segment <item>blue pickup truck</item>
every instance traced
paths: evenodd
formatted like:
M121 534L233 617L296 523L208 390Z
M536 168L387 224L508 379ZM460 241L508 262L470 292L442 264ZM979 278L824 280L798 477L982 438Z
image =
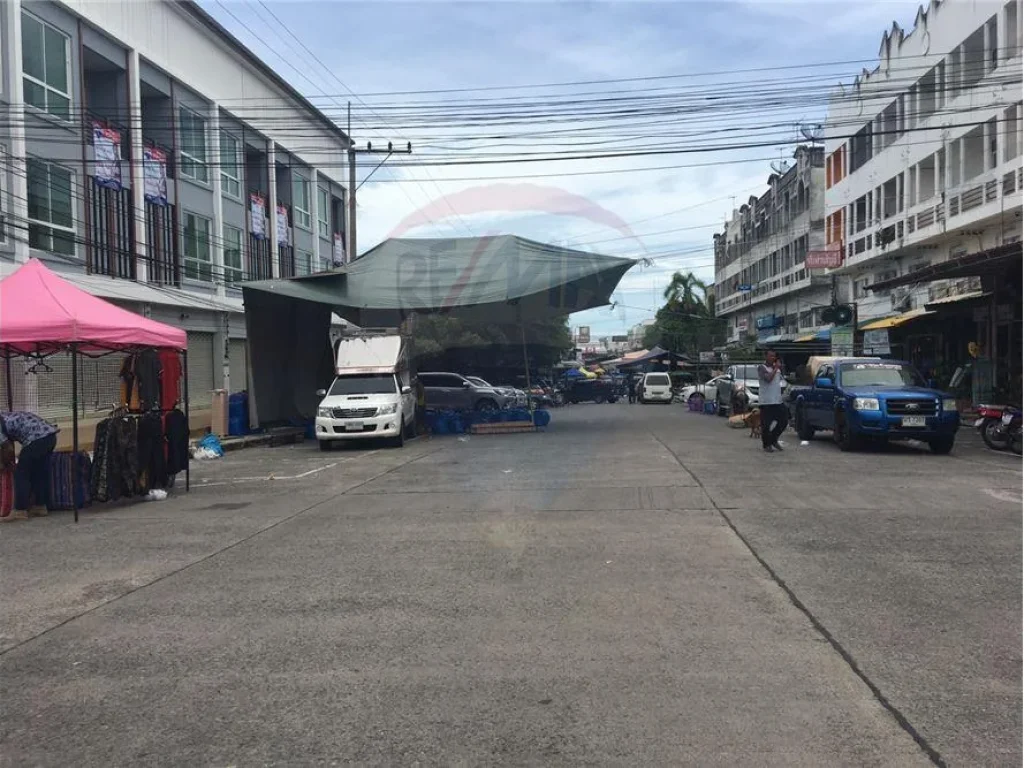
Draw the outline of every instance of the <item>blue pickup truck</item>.
M792 388L790 402L796 429L802 440L811 440L817 430L832 430L835 442L845 451L852 450L865 440L898 440L915 439L927 442L934 453L947 454L952 450L960 421L953 396L928 387L914 367L906 362L874 358L832 358L818 367L811 386Z

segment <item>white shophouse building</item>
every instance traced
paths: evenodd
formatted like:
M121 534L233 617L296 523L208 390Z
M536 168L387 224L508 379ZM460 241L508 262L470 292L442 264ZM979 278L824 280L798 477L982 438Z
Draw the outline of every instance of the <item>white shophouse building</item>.
M196 4L188 1L142 0L115 2L5 0L0 21L0 98L6 117L0 130L0 205L3 227L0 237L0 277L34 256L88 292L188 332L190 387L194 411L209 403L213 388L247 388L247 351L239 281L294 275L330 268L344 241L345 194L341 184L347 164L348 136ZM51 383L18 375L20 404L59 419L68 404L58 359ZM117 393L116 360L84 362L85 396L96 410L110 405Z
M951 280L905 281L903 285L872 290L870 285L893 280L947 261L1020 241L1022 89L1021 0L934 0L921 8L909 33L895 24L882 37L878 65L831 95L826 126L826 240L844 254L844 264L837 270L843 299L856 301L861 327L868 319L902 315L909 319L923 314L928 303L978 295L981 280L963 275Z

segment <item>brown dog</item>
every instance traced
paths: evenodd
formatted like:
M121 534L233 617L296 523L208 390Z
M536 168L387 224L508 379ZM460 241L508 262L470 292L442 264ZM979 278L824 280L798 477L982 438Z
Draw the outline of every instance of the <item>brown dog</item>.
M749 438L761 437L761 419L759 411L755 409L744 415L744 421L750 429Z

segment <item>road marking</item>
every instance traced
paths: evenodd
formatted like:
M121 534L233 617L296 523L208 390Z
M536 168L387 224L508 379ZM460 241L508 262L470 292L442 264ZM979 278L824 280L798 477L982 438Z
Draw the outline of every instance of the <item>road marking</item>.
M983 489L985 493L998 500L1016 504L1020 504L1021 498L1020 493L1015 491L1005 491L989 489Z

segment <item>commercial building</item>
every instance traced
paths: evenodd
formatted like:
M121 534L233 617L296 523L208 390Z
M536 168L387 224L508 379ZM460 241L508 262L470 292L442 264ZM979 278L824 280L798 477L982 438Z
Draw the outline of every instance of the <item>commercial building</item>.
M767 344L796 343L799 338L814 339L822 325L821 312L831 301L830 279L819 269L807 269L806 258L809 252L823 250L825 241L824 218L824 154L821 145L799 146L785 169L777 165L767 181L768 189L759 197L754 196L734 211L721 232L714 234L715 272L714 291L716 315L727 319L727 344L735 345L757 340Z
M909 33L895 25L882 36L878 65L831 95L827 120L825 174L826 244L842 256L842 266L834 270L842 299L856 302L860 330L870 332L862 341L866 349L911 359L945 387L957 369L970 363L975 375L965 398L983 399L1019 380L1021 352L1021 111L1022 77L1020 2L933 1L920 9Z
M343 258L345 193L339 182L347 165L348 136L195 3L190 1L62 2L6 0L1 21L2 67L0 98L7 118L0 127L0 205L4 227L0 239L0 277L35 257L91 293L188 332L190 389L194 411L209 403L213 388L246 389L248 380L244 317L238 282L303 274L329 268ZM54 358L52 376L14 376L17 404L58 419L68 408L66 361ZM100 411L118 398L117 360L103 358L83 363L89 411Z

